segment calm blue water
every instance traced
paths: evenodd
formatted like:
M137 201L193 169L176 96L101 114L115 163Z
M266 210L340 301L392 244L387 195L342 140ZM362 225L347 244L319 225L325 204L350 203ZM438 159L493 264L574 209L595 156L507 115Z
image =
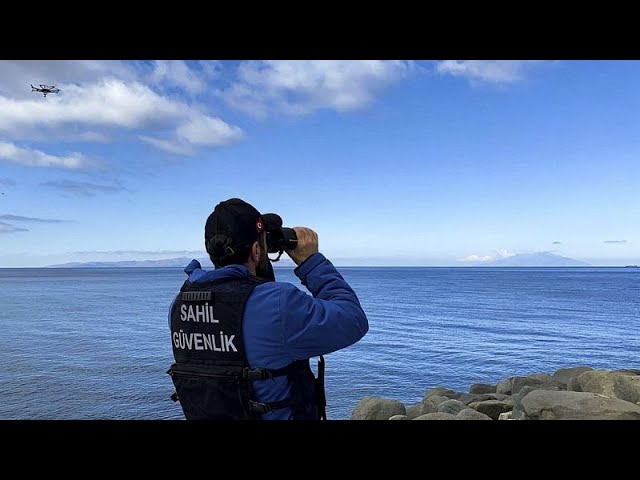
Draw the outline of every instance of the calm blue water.
M339 269L357 292L370 323L370 331L358 344L327 356L326 381L329 419L347 419L363 395L382 395L411 404L420 400L426 390L439 385L466 391L472 383L495 383L510 375L552 371L563 367L584 364L597 368L640 368L640 270L619 268L379 268L360 267ZM186 275L177 268L119 269L0 269L0 419L182 419L181 409L168 398L173 391L170 379L165 373L172 360L167 321L167 308ZM291 269L276 269L277 279L300 285Z

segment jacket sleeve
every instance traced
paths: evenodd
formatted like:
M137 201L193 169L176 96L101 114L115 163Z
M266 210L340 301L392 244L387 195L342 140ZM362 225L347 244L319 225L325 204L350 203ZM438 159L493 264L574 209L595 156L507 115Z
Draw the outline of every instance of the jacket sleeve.
M295 360L305 359L330 353L348 346L360 340L367 332L369 327L367 318L354 291L329 260L320 253L315 253L293 271L312 295L312 296L292 285L291 288L283 288L280 297L280 310L282 315L287 353Z

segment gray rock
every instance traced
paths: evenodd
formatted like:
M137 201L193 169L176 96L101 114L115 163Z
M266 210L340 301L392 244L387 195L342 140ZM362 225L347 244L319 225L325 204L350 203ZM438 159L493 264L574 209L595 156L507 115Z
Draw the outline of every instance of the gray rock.
M495 394L461 394L458 400L467 405L473 402L478 402L488 400L495 400L494 396Z
M473 402L468 406L488 416L493 420L497 420L500 414L512 410L512 406L504 402L496 400L489 400L481 402Z
M557 370L553 373L552 377L554 380L567 385L567 389L569 389L570 383L572 378L577 378L578 376L586 371L592 370L592 368L587 366L579 366L577 367L565 368Z
M449 413L453 415L457 415L461 411L467 408L465 404L458 400L451 399L444 402L439 405L437 411L443 413Z
M567 386L567 390L571 391L580 392L582 391L579 383L578 378L571 378L568 383Z
M386 420L395 415L406 415L406 408L401 402L396 400L383 398L378 396L366 396L356 406L353 411L351 417L352 420Z
M440 404L449 400L449 398L444 396L438 395L432 395L425 398L421 403L421 407L420 414L425 414L438 412L437 411Z
M620 373L632 375L640 375L640 369L621 369L619 370L615 370L615 372Z
M592 370L582 373L578 378L578 382L582 391L601 394L608 397L612 397L634 403L640 401L640 377L634 374L630 374L605 370Z
M423 401L428 398L435 395L447 397L449 399L458 399L460 393L454 391L443 387L437 387L428 391L423 397Z
M512 409L512 419L521 420L527 419L527 417L523 407L521 403L522 399L528 394L537 389L532 386L524 386L518 393L511 396L510 399L513 404Z
M466 408L458 413L455 418L457 420L491 420L490 417L472 408Z
M529 393L523 398L521 403L527 418L537 420L554 420L558 419L573 420L640 420L640 406L617 398L611 398L589 392L554 391L544 390L536 390Z
M492 398L488 398L491 399L503 401L509 398L510 398L510 396L505 394L495 393L487 395Z
M423 414L422 409L422 403L417 403L419 404L412 405L408 407L406 407L406 415L409 419L413 419L422 414Z
M469 390L470 395L471 394L481 394L496 393L496 385L482 384L472 384Z
M498 420L513 420L512 416L512 412L511 411L509 412L501 413L499 416Z
M455 420L456 416L453 415L448 413L437 412L435 413L430 413L422 415L414 419L415 420Z
M558 381L546 373L539 373L526 376L518 376L510 377L504 380L497 385L497 393L511 395L519 392L524 386L533 386L539 389L546 389L550 387L561 390L566 389L566 384Z
M512 395L513 379L515 377L510 377L508 378L503 380L497 384L496 391L498 393L509 395Z
M393 416L388 419L390 420L407 420L409 419L407 415L393 415Z
M566 390L566 384L557 381L547 374L535 374L524 377L513 377L512 386L512 394L516 394L525 386L532 386L538 389L544 388L553 387L559 390Z

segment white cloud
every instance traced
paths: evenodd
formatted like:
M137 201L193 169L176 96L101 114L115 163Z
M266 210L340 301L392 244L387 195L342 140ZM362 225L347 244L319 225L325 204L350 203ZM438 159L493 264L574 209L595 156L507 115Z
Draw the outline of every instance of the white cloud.
M199 60L199 65L202 70L203 74L210 78L210 79L217 78L221 75L224 69L222 62L218 60Z
M15 98L32 98L43 95L31 92L30 84L46 84L60 86L60 84L79 84L95 82L106 76L120 79L124 81L133 81L136 77L136 72L132 64L128 64L121 61L87 60L0 60L0 95Z
M504 258L516 255L505 249L498 249L494 255L479 255L473 254L457 260L461 262L467 262L476 263L489 262L495 260L499 258Z
M0 161L5 160L25 166L36 167L57 167L76 170L83 170L95 168L99 166L99 162L91 159L80 153L75 152L63 157L50 155L38 150L17 147L14 143L0 142Z
M184 111L184 106L160 96L144 85L137 83L127 84L117 79L107 79L84 87L73 85L66 86L64 95L46 99L40 98L24 101L0 97L0 131L11 133L30 127L47 128L73 124L128 128L141 128L179 117Z
M177 140L172 140L160 139L148 136L142 135L138 137L143 141L151 145L160 150L162 150L168 153L187 156L195 154L195 149L192 147L184 143Z
M540 61L505 60L447 60L438 62L436 69L439 73L468 78L471 81L479 81L489 83L514 83L524 78L526 71L532 67L544 62Z
M46 219L34 217L28 217L9 214L0 215L0 220L16 221L21 222L28 222L51 223L63 223L68 222L67 220L53 219Z
M261 118L273 112L292 114L306 114L318 109L327 108L342 112L354 110L370 104L381 91L410 72L414 67L413 62L401 61L363 60L274 60L270 61L249 61L241 63L238 69L239 80L221 93L223 99L232 107Z
M193 94L197 94L203 90L205 85L203 80L199 76L198 72L193 71L183 60L156 60L154 63L154 69L150 76L150 80L155 83L166 85L171 85L179 87ZM210 72L213 65L206 71Z
M188 144L203 146L220 146L243 138L241 128L227 124L221 119L209 116L184 103L159 95L148 87L137 82L127 84L117 79L110 78L87 86L67 85L63 95L54 98L21 100L0 97L0 132L16 137L27 138L49 132L61 131L66 134L65 128L80 126L130 130L163 131L173 128L177 138L188 145L178 148L182 154L193 151ZM177 147L169 148L172 139L158 140L149 135L141 135L144 141L166 151L176 151ZM79 135L84 141L105 139L105 133L98 134L87 131Z
M28 231L28 229L20 228L4 222L0 222L0 234L5 233L10 233L17 232Z
M176 132L178 136L193 144L197 145L220 146L240 139L244 136L241 129L237 127L229 125L220 119L202 115L193 116L193 117L182 125L177 128Z
M67 180L60 180L58 181L50 181L41 183L40 186L48 187L60 190L79 196L94 196L96 192L105 193L111 193L126 190L124 187L117 185L107 185L81 181Z
M485 262L493 260L494 257L490 256L481 256L477 255L473 254L475 255L470 255L461 259L458 259L458 261L471 262Z

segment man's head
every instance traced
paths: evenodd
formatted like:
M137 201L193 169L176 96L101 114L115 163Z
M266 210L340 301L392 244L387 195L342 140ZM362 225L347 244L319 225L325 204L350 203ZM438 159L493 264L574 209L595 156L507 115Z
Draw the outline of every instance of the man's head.
M267 256L263 217L253 206L237 198L231 198L218 204L207 220L205 226L205 247L213 263L216 268L232 264L247 264L251 267L255 266L258 276L262 272L269 270L270 262Z

